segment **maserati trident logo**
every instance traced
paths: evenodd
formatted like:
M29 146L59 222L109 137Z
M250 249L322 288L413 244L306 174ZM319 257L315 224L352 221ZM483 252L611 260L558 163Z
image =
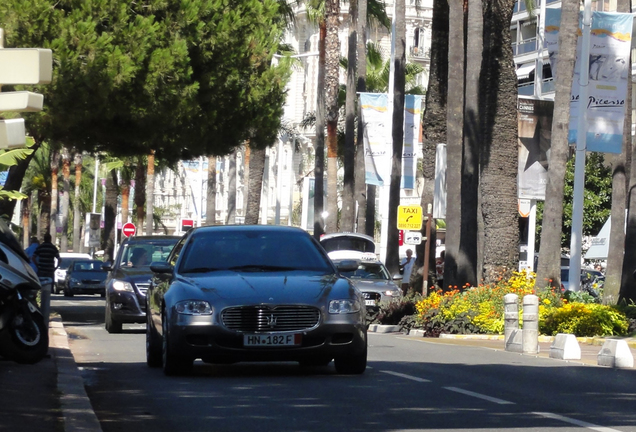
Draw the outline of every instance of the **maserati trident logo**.
M270 316L266 317L267 319L267 324L270 328L274 328L276 325L276 318L272 313Z

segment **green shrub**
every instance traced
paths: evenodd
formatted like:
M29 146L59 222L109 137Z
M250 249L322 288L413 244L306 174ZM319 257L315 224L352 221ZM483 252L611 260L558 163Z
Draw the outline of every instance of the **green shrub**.
M569 303L559 308L546 309L542 311L539 325L539 329L542 334L555 335L558 333L565 333L574 334L577 336L599 336L624 335L627 333L629 325L628 321L624 314L612 307L598 304Z

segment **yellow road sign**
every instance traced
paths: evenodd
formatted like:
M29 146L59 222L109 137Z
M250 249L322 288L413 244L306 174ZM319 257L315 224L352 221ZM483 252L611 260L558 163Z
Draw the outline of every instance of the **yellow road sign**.
M422 210L421 206L417 205L412 205L408 206L399 206L398 209L397 228L401 230L421 230L422 226Z

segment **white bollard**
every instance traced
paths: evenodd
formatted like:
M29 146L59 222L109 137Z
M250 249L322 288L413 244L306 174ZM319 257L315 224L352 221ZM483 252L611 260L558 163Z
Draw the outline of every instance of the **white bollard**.
M538 334L538 310L539 300L536 295L526 295L523 299L523 335L522 339L523 353L534 354L539 353Z
M551 358L567 360L581 360L581 349L575 335L559 333L556 336L550 348L550 353L549 357Z
M505 350L510 352L514 352L521 353L523 352L522 339L523 341L522 329L513 329L511 334L509 338L505 342Z
M514 331L519 329L519 314L518 295L514 294L506 294L504 297L504 342L507 351L508 349L508 345L511 340L511 337Z
M633 356L629 347L625 340L613 339L609 339L604 342L604 344L597 357L598 365L619 368L633 368L634 364Z

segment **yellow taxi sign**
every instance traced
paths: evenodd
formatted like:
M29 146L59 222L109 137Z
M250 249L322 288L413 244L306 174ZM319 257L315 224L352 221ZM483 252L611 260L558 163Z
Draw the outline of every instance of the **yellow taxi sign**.
M420 230L422 227L422 207L418 205L410 205L408 206L399 206L398 209L397 228L401 230Z

